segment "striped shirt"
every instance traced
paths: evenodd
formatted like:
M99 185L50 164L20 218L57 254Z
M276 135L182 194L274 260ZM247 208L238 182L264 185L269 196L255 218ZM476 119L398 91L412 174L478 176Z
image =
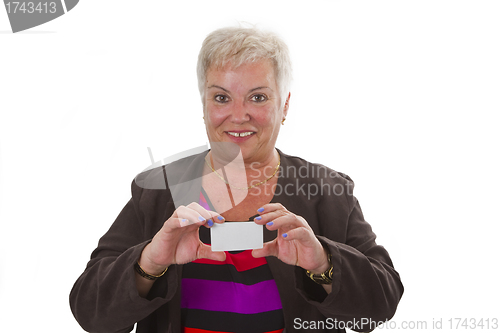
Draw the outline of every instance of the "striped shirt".
M196 260L183 266L183 273L181 289L181 307L183 332L188 333L231 332L251 333L262 332L277 333L283 331L284 323L281 301L276 284L265 258L253 258L251 250L226 252L226 258L224 262L205 259ZM204 208L214 211L206 195L202 189L199 202ZM210 244L210 235L207 228L200 228L200 238L205 244Z

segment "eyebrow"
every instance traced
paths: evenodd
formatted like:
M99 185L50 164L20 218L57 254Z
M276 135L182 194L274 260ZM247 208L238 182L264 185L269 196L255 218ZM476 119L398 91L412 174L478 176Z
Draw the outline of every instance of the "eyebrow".
M230 92L226 89L220 86L216 85L212 85L208 87L207 88L207 89L216 88L218 88L228 93ZM251 89L250 92L252 92L261 89L268 89L272 91L273 91L272 89L266 86L261 86Z
M250 92L251 92L261 89L268 89L272 91L273 91L270 87L264 86L260 86L262 87L257 87L255 88L250 90Z
M212 85L210 87L206 87L208 88L206 89L217 88L221 89L228 93L230 92L226 89L220 86L216 85Z

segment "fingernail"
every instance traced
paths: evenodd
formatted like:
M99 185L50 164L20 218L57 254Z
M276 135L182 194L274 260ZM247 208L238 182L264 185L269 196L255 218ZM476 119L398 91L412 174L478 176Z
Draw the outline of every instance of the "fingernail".
M284 233L282 236L285 238L288 236L287 233Z
M264 208L259 208L257 211L260 213L262 213L264 210Z
M186 219L182 219L181 222L186 222L188 220Z
M222 216L218 216L218 218L221 222L224 218Z
M201 216L198 217L199 221L204 221L205 219Z
M214 223L211 219L209 219L207 224L208 224L209 227L212 227Z
M272 221L270 222L267 223L268 226L272 226L274 224Z
M256 218L255 216L255 220L260 220L263 218L261 216L257 216Z

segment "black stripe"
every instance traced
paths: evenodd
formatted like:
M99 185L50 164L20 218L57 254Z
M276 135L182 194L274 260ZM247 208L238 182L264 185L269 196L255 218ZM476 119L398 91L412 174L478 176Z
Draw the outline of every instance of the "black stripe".
M228 312L211 311L191 309L182 309L182 323L183 327L187 327L207 330L228 332L243 333L247 333L264 332L278 330L284 328L284 321L282 309L272 311L254 314L240 314Z
M207 280L222 281L234 282L249 285L255 284L260 282L274 279L268 265L259 266L239 273L234 266L230 264L221 265L217 265L197 263L188 263L183 266L182 277L187 278Z
M197 230L199 230L199 237L202 242L206 244L211 244L210 229L205 227L201 227Z

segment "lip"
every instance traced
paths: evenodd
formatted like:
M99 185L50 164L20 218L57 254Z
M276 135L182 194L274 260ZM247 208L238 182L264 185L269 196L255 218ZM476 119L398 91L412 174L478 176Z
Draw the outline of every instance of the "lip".
M226 131L224 132L226 135L232 142L239 143L243 142L248 140L256 134L256 131L248 130L229 130L231 131ZM241 133L252 132L252 134L242 137L236 137L230 134L229 133L229 132L236 133Z

